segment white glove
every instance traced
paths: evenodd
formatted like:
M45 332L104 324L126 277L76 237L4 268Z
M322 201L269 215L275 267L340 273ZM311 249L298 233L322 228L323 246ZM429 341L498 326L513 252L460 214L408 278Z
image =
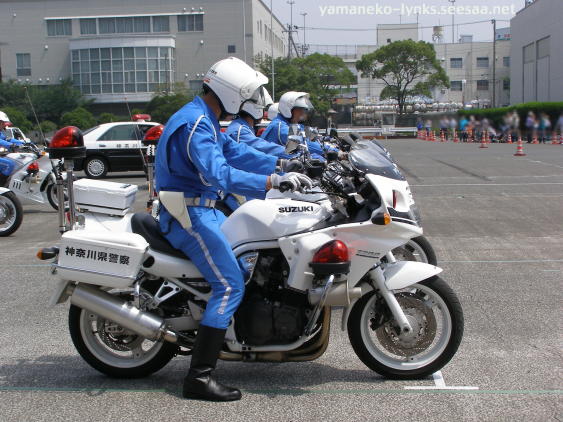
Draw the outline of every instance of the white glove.
M301 191L304 189L312 189L313 184L312 180L308 177L302 174L292 172L282 175L276 174L272 174L270 177L272 188L278 189L283 192L290 189L293 193L297 190Z

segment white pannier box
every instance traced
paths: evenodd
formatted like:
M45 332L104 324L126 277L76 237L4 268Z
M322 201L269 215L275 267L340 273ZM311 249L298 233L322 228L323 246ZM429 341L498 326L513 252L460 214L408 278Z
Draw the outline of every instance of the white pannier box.
M125 215L134 202L138 189L137 185L111 182L83 178L73 183L73 189L75 197L75 204L82 211L88 211L112 215Z
M97 232L82 230L67 231L62 235L57 266L57 274L62 280L75 281L116 288L125 288L131 286L139 273L144 257L149 245L143 237L137 234L125 232L126 233Z

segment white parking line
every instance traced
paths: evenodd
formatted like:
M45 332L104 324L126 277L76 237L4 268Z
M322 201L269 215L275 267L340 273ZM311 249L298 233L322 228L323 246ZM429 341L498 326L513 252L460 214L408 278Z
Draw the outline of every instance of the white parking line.
M404 386L404 390L478 390L480 387L472 386L447 386L440 370L432 374L435 386Z

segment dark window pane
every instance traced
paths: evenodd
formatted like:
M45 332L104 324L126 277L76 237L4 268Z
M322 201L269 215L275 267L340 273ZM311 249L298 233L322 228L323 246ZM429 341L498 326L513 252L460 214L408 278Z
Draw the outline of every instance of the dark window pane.
M95 34L97 33L96 26L96 19L92 19L88 18L89 19L80 19L80 30L82 35L86 35Z
M115 33L115 18L101 18L98 20L99 28L99 32L100 34L104 34Z
M130 33L134 32L133 29L133 18L129 17L124 17L126 18L117 18L116 21L116 32L119 33Z
M135 17L134 20L134 32L150 32L150 17Z
M100 50L101 54L101 58L104 59L109 59L110 57L110 49L108 48L103 48Z
M203 31L203 15L201 14L197 15L194 15L195 25L195 31Z
M168 27L170 26L169 21L169 16L155 16L151 19L153 19L153 32L169 32L170 28Z

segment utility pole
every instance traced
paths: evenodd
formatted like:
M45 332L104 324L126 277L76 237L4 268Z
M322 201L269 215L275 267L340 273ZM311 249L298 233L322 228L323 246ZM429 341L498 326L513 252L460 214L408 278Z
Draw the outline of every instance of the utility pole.
M452 43L455 43L455 28L454 24L455 24L454 20L455 16L455 13L452 13ZM452 2L452 7L455 7L455 1L457 0L448 0L451 4Z
M307 47L306 40L306 20L307 12L304 12L300 14L303 16L303 43L302 54L303 58L305 56L308 49Z
M247 55L246 34L246 5L245 7L246 0L242 0L242 4L243 22L243 46L244 62L247 63Z
M294 44L293 39L293 34L294 30L293 23L293 6L296 2L293 0L287 0L287 4L291 5L290 6L290 24L288 27L288 58L291 58L291 48Z
M492 80L493 90L492 95L492 103L491 105L493 109L496 105L496 19L492 19L493 29L493 47Z
M272 35L271 39L271 66L272 88L272 98L275 102L275 80L274 61L275 63L274 56L274 45L273 38L274 38ZM273 35L273 0L270 0L270 28L272 29L272 33Z

